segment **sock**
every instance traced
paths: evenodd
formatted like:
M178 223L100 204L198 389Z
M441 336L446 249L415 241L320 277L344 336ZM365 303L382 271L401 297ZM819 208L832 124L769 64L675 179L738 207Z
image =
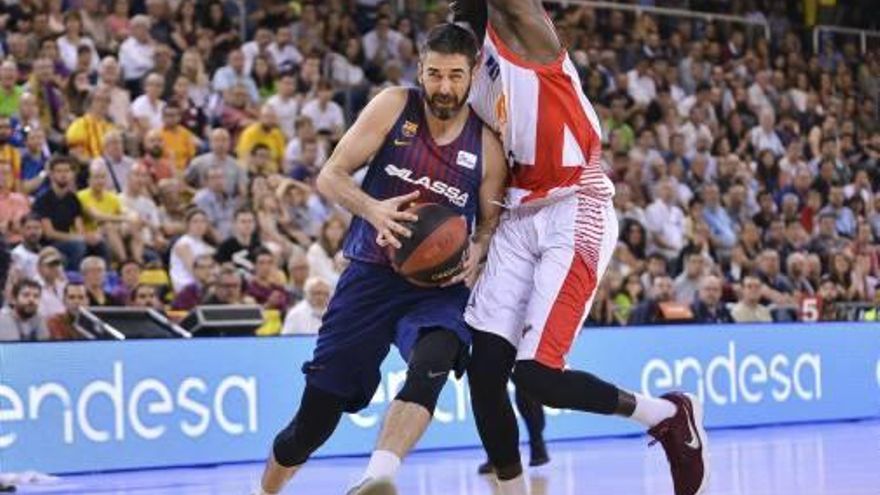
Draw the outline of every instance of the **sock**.
M524 473L512 479L508 480L498 480L500 491L500 495L529 495L529 491L524 474Z
M385 450L375 450L372 454L364 476L361 481L366 479L387 478L393 478L400 466L401 460L397 455L392 452Z
M636 406L631 418L640 423L648 428L652 428L664 420L676 415L677 410L676 406L670 401L637 394L634 394L636 398Z

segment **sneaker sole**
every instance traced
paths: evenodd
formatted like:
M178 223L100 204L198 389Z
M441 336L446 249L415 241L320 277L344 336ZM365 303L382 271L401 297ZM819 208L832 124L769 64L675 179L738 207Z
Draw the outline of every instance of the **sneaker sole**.
M696 425L696 432L699 437L702 447L701 452L701 456L704 468L703 478L700 486L694 495L699 495L705 492L708 486L711 471L710 466L708 438L704 426L704 412L702 403L692 394L685 394L691 403L693 418Z
M355 495L399 495L393 483L388 480L381 479L369 482L357 491L356 490Z

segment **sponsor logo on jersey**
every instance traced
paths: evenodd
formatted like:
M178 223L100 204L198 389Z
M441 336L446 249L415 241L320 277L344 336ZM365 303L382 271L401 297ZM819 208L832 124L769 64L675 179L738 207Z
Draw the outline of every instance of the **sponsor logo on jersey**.
M398 178L404 181L421 187L444 197L452 204L459 207L464 207L467 203L469 197L469 193L463 192L458 188L449 185L442 181L433 179L428 176L415 176L412 170L405 168L398 167L392 164L388 164L384 169L387 175Z
M417 133L418 129L418 124L410 121L406 120L401 128L402 135L406 138L410 138L414 137Z
M465 151L459 151L457 158L457 164L466 168L472 170L476 167L477 161L477 157L475 154Z

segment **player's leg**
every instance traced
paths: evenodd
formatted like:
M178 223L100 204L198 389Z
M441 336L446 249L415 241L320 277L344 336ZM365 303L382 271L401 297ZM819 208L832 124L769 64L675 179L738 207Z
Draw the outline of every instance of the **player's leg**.
M337 426L343 412L355 412L367 406L380 382L379 366L389 351L393 335L393 329L399 314L395 305L389 304L395 298L388 281L389 271L362 263L353 262L341 277L324 318L312 360L303 366L306 377L306 386L298 412L290 424L277 435L261 481L262 494L277 494L316 449L325 443Z
M533 286L536 234L531 227L534 211L505 212L492 242L486 266L473 291L464 317L474 330L468 376L472 406L479 435L500 485L502 495L526 494L527 490L518 446L519 438L518 426L507 387L524 326L525 311Z
M702 418L701 405L680 394L654 398L629 392L586 372L564 369L564 360L589 310L599 282L609 262L617 237L617 222L612 209L576 196L542 211L547 217L543 223L551 231L541 238L547 240L535 273L536 289L529 303L526 319L533 331L526 334L520 345L513 377L516 386L543 404L553 407L608 415L613 414L630 418L642 424L664 444L668 454L678 495L698 493L705 482L705 472L703 464L705 436L699 423ZM687 436L688 428L699 436L694 452L682 451L683 443L678 441ZM569 225L559 220L566 218L566 208L576 208ZM570 231L570 243L563 242Z
M468 300L469 292L463 285L437 289L417 289L402 280L400 290L409 292L414 302L398 322L396 328L395 343L408 365L406 380L387 411L377 445L360 484L370 479L382 479L393 480L402 459L421 437L431 421L438 399L451 371L460 377L463 373L471 334L463 319L463 310Z
M515 401L517 409L524 421L529 435L530 454L529 465L533 467L540 466L548 463L550 461L543 435L544 428L546 423L543 405L521 389L516 387L515 396Z
M325 443L336 428L344 410L346 401L342 398L313 386L307 385L302 398L300 408L291 422L275 437L271 454L268 459L262 476L260 495L273 495L279 493L291 478L301 467L315 450Z
M393 480L402 460L422 436L430 423L439 397L449 375L462 360L462 355L466 350L463 342L456 333L444 328L434 327L423 330L410 354L407 375L405 382L386 412L378 442L363 476L357 485L365 487L368 480ZM352 493L362 493L356 490Z

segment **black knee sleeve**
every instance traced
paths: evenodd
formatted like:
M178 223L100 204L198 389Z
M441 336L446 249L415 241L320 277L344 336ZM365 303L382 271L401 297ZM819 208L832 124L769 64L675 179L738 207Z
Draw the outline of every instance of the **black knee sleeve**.
M519 441L518 427L507 389L507 385L516 355L516 349L508 342L502 338L485 332L474 331L472 354L468 370L468 376L472 406L478 431L490 462L495 468L496 474L500 480L511 479L519 475L522 471L518 445Z
M293 467L303 464L310 456L316 450L328 439L335 429L342 415L345 405L345 400L313 386L306 385L299 411L287 426L276 435L273 446L274 459L281 465L287 467Z
M513 375L514 384L540 403L554 408L569 409L608 415L615 413L618 406L618 388L588 373L581 371L555 369L544 365L533 360L517 362Z
M441 329L428 331L421 336L416 344L409 361L407 375L404 385L397 395L396 400L418 404L425 407L432 415L438 399L449 373L455 366L462 352L462 343L453 332Z

